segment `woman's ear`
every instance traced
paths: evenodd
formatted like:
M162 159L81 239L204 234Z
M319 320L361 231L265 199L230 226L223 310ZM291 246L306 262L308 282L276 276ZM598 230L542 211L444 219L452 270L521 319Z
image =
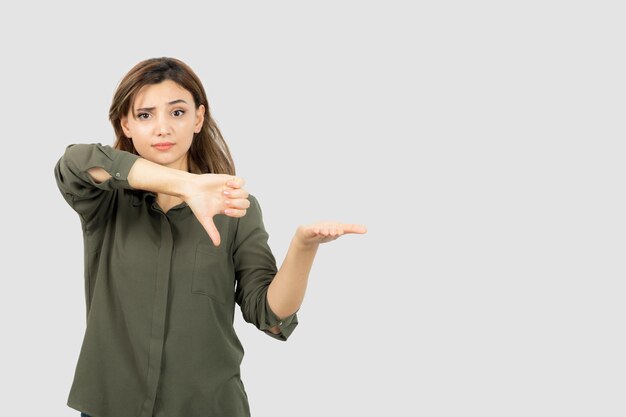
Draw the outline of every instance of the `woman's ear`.
M194 131L195 133L199 133L201 130L203 125L205 110L205 106L201 104L196 110L196 123Z
M128 127L128 121L127 116L122 116L120 120L120 125L123 131L127 138L131 138L132 136L129 128Z

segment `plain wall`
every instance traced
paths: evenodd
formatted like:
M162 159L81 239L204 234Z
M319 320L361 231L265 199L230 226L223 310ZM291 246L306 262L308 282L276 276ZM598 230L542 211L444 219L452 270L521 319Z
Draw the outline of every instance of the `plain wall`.
M0 380L5 388L0 415L79 415L65 404L86 326L80 220L62 198L53 179L53 167L69 143L114 143L107 112L117 83L135 63L153 56L174 56L188 63L203 80L213 114L234 156L237 172L260 202L279 267L298 225L328 220L367 225L367 235L346 235L319 248L296 330L286 344L270 338L243 321L238 310L235 326L246 351L241 371L254 416L624 416L625 408L624 197L624 25L618 2L546 2L449 1L437 2L156 2L131 4L68 2L11 3L0 12L2 48L0 117L3 194L1 307L2 347Z

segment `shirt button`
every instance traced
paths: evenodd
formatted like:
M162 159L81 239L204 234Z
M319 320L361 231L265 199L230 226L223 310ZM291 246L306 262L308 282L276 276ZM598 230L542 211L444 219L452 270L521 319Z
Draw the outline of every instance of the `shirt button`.
M118 172L114 174L116 175L115 176L118 178L120 177L120 173Z
M281 320L278 324L279 326L282 325L283 325L283 323Z

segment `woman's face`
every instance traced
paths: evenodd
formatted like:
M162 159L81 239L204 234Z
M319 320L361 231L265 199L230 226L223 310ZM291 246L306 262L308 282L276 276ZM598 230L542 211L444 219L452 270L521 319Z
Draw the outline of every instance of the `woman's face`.
M196 109L191 93L172 80L166 80L160 83L147 85L140 89L128 114L121 119L121 126L126 136L130 138L140 156L153 162L173 168L187 171L187 153L190 148L194 134L200 132L204 117L205 108L202 104Z

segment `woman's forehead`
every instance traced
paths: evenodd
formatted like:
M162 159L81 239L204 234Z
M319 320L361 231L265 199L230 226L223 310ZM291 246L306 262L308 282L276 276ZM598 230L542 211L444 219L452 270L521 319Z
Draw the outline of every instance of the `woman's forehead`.
M147 107L153 107L176 102L183 100L188 104L193 104L193 98L190 92L172 80L166 80L157 84L149 84L142 87L137 93L134 99L134 107L138 107L142 108Z

